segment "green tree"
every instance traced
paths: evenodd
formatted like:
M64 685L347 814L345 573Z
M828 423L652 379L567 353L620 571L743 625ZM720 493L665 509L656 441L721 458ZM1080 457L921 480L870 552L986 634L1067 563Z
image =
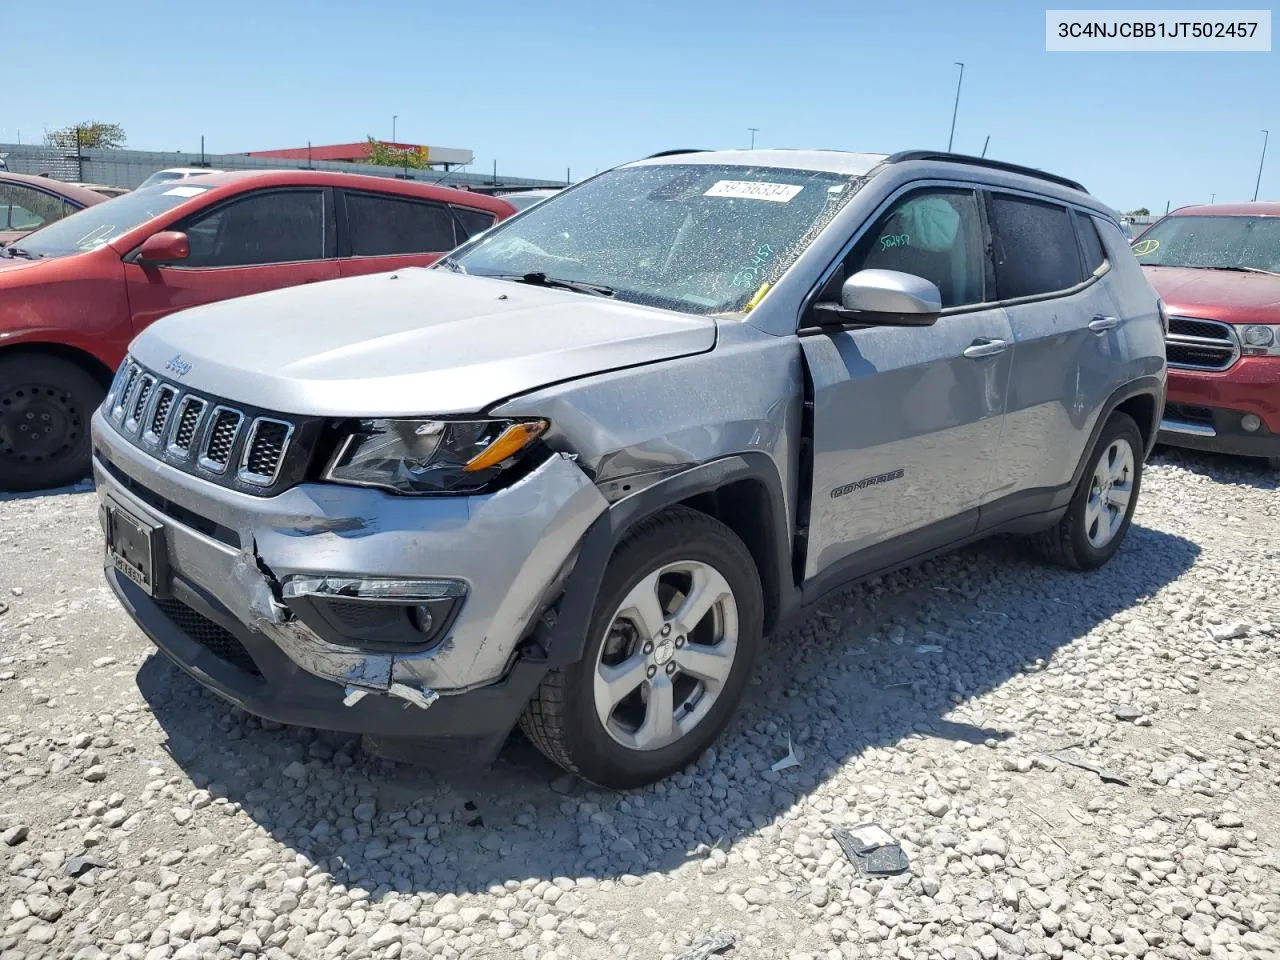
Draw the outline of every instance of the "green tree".
M1148 208L1143 207L1129 211L1124 215L1128 216L1149 216L1150 212Z
M426 148L402 149L368 136L367 162L377 165L415 169L423 169L429 166Z
M77 145L77 140L81 148L116 149L124 146L126 142L125 132L120 124L90 121L45 132L45 144L73 150Z

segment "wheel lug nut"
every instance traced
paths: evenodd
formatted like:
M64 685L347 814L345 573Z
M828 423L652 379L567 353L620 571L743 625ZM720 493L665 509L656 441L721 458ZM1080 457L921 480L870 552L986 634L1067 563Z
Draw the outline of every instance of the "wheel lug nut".
M679 648L683 647L686 639L682 636L677 636L675 643L675 647Z
M661 630L661 634L664 638L669 635L671 631L671 627L670 624L664 624Z
M668 675L674 675L676 668L676 664L673 662L669 662L665 668Z
M654 646L652 642L646 642L643 646L643 653L647 655L653 653Z
M646 669L646 674L648 678L653 678L656 674L657 671L655 666L651 665Z

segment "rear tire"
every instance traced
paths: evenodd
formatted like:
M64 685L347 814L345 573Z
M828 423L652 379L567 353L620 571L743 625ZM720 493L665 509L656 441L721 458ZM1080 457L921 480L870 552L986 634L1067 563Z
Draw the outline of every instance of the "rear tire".
M1081 571L1096 569L1109 561L1125 538L1139 497L1143 465L1143 438L1134 420L1125 413L1115 412L1107 421L1088 460L1085 470L1064 516L1051 528L1030 538L1031 545L1042 558L1057 565Z
M525 735L553 762L588 781L607 788L629 789L661 780L692 762L719 736L737 707L762 642L763 602L759 574L747 548L729 528L709 516L677 506L640 522L618 546L604 574L581 661L548 672L520 720Z
M72 363L56 357L22 352L0 357L0 491L38 490L68 484L86 476L90 468L90 420L105 394L103 386L87 372Z

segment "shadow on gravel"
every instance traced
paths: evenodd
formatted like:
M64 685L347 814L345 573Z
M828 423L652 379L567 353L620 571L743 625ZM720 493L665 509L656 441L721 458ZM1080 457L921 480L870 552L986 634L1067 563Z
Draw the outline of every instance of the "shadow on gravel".
M1280 471L1271 469L1263 459L1229 455L1163 446L1158 446L1150 462L1187 470L1217 482L1246 485L1261 490L1275 490L1280 488Z
M0 503L30 500L45 497L57 496L91 492L96 488L91 479L86 478L72 485L29 491L8 491L0 490Z
M320 864L340 883L362 887L376 900L389 892L467 892L530 877L608 878L674 868L718 843L723 848L774 820L868 750L922 737L977 743L1014 736L1020 731L978 728L947 718L953 707L1040 666L1057 651L1115 615L1144 602L1191 567L1200 548L1183 538L1134 525L1124 547L1106 569L1083 575L1046 567L1029 559L1017 541L992 541L837 595L798 627L774 638L739 713L717 745L695 768L645 790L620 795L594 790L564 776L517 736L490 771L446 775L367 758L353 738L262 723L222 703L157 654L143 664L136 681L167 735L169 752L196 784L232 801L280 843ZM789 737L804 757L800 766L775 774L769 766L785 754ZM875 799L874 784L854 780L848 792Z

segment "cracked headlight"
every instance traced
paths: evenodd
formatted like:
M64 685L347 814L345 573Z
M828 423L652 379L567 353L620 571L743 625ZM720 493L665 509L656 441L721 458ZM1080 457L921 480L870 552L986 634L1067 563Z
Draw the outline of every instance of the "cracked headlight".
M481 490L516 462L549 426L547 420L468 420L378 419L360 421L342 441L322 477L332 482L378 487L402 494L459 493Z

